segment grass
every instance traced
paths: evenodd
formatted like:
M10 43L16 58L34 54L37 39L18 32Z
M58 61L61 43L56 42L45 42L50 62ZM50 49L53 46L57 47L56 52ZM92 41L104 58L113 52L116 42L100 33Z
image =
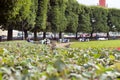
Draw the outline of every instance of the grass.
M71 46L69 47L74 48L115 48L120 47L120 40L108 40L106 41L95 41L83 42L79 42L75 41L77 42L72 42ZM14 44L12 45L19 43L19 44L23 44L36 45L40 45L38 44L29 43L25 41L7 41L5 42L0 42L0 47L5 47L5 44Z
M120 40L108 40L106 41L96 41L82 42L73 42L71 45L72 48L113 48L120 47Z

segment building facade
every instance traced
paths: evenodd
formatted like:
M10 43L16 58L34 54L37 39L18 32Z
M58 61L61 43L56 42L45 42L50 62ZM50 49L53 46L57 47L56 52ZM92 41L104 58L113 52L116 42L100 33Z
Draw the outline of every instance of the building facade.
M99 0L99 6L106 7L106 0Z

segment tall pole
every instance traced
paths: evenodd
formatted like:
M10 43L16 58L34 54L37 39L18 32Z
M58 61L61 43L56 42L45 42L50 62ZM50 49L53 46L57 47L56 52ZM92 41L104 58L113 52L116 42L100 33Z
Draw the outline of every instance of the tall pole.
M24 36L23 33L24 35L23 30L23 20L22 22L22 41L24 38Z

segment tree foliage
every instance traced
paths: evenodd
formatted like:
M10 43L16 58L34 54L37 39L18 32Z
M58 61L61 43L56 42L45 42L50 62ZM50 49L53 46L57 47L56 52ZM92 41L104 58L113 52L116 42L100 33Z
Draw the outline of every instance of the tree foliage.
M53 0L55 1L51 0L50 1L50 12L49 21L51 24L52 33L53 32L61 32L65 30L66 28L66 21L67 23L65 14L66 6L66 1L68 0Z
M39 28L36 28L40 31L41 30L45 30L46 29L47 19L47 11L48 7L47 9L48 5L48 1L50 0L36 0L37 2L36 6L37 4L37 10L36 15L37 13L36 18L36 25L35 26Z
M3 0L5 1L1 0L0 3L0 12L1 10L0 18L0 22L2 25L5 24L9 23L10 25L10 22L14 22L16 17L17 14L18 16L20 8L22 7L23 1L21 0Z
M77 32L89 32L87 33L91 32L92 29L91 26L90 11L90 8L82 5L81 4L80 9L82 9L80 13L79 14L79 22L77 30Z
M91 17L92 27L94 28L92 28L94 32L106 32L110 29L109 28L107 25L107 19L108 13L107 9L100 7L93 6L92 8L91 6L91 10L92 14L91 12Z
M67 5L66 11L65 12L67 20L67 25L66 32L76 32L78 25L78 17L79 9L79 5L77 1L75 0L68 0Z
M113 9L109 9L109 17L108 15L109 19L108 23L111 31L120 31L120 10L118 9L117 9L111 8Z
M14 29L24 31L30 31L32 30L37 36L37 32L43 31L44 32L48 31L53 32L61 32L59 33L66 32L87 32L87 33L91 32L91 34L95 32L106 32L108 33L110 31L120 31L120 10L112 8L112 9L107 8L107 9L102 7L96 6L87 6L79 4L76 0L0 0L0 25L2 25L2 28L6 30L8 30L8 39L12 39L12 30Z

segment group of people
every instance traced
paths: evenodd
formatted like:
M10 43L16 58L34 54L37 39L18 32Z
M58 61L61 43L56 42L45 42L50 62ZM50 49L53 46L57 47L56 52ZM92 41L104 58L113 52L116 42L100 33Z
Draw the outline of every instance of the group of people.
M41 44L50 44L50 39L46 38L42 40L41 39Z
M58 42L63 43L67 43L71 41L68 39L63 38L58 40L60 41Z
M88 36L89 35L81 34L79 40L79 41L84 42L85 41L89 41L89 38L87 38Z
M46 38L42 40L39 42L42 44L50 44L50 39ZM33 43L35 42L28 37L26 40L28 42L32 42Z

